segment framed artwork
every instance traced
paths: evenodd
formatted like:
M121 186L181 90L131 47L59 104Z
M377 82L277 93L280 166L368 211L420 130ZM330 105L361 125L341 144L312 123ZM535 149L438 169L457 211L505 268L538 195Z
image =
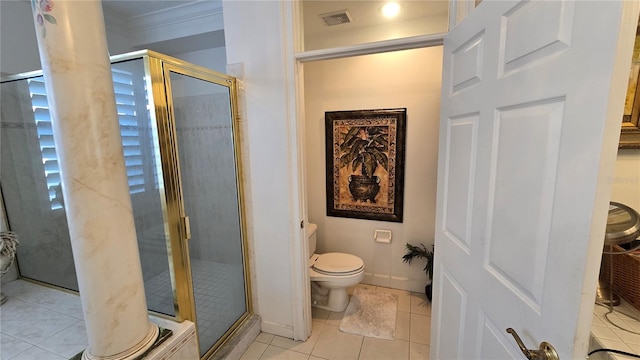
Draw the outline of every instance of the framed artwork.
M626 98L623 116L621 133L620 137L619 148L640 148L640 81L638 81L640 70L640 26L637 26L636 35L630 72L629 79L629 83Z
M403 216L404 173L406 128L406 108L390 109L325 112L326 160L327 216L333 216L397 222L402 222Z

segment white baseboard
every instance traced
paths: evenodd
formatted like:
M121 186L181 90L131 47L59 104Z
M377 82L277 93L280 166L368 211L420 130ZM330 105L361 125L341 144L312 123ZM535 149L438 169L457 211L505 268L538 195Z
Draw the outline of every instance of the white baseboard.
M292 339L294 338L293 328L290 326L279 324L268 322L263 320L261 324L261 331L267 333L276 335Z
M413 292L424 293L426 283L422 280L403 278L385 275L367 273L362 283L367 284L386 287L396 289L405 290Z

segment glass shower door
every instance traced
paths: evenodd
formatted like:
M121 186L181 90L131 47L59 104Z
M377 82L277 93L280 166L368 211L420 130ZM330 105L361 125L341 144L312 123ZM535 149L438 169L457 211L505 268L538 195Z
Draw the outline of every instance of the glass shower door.
M217 345L249 312L245 284L245 270L243 260L243 241L239 185L230 88L220 79L221 84L200 78L193 72L168 71L169 76L167 96L173 114L180 172L184 214L189 217L191 238L188 245L197 326L201 357Z

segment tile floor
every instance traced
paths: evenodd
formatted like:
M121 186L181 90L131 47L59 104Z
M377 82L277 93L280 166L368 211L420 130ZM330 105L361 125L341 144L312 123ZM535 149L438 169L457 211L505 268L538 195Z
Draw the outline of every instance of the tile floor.
M79 295L40 285L21 279L2 285L2 291L9 299L0 309L0 360L40 359L45 360L69 359L88 346ZM192 260L192 271L197 313L199 341L203 349L209 349L222 335L245 311L243 276L242 269L229 265L197 260ZM171 283L167 271L145 282L145 287L149 308L162 313L173 314L173 300L164 283Z
M429 346L431 311L430 304L422 294L362 284L358 286L397 294L399 298L395 340L391 341L364 337L340 332L339 325L343 314L314 309L312 335L305 343L265 333L261 333L241 358L246 360L255 359L382 359L386 360L401 359L429 359ZM80 301L77 295L46 287L22 280L18 280L2 286L2 292L8 296L8 300L0 309L0 360L65 360L83 350L87 345ZM600 341L602 346L640 353L640 339L637 335L621 332L604 320L605 307L595 306L592 333ZM640 325L619 314L613 315L633 331L640 331ZM624 304L621 309L640 316L640 312Z
M597 340L596 348L607 348L619 350L636 354L640 354L640 336L629 331L640 333L640 322L634 319L640 318L640 310L635 308L622 298L620 306L614 307L614 311L608 316L615 324L610 323L605 314L609 312L609 307L599 306L595 306L594 311L594 317L592 323L591 333ZM609 359L626 359L630 358L620 355L610 354ZM632 317L626 316L625 314L631 315ZM621 330L618 326L623 328ZM622 330L627 329L628 331Z
M315 360L324 359L332 359L347 360L351 359L384 360L424 360L429 359L429 350L431 311L430 303L423 294L362 284L357 286L384 292L390 292L398 295L399 300L396 322L395 340L384 340L339 332L339 327L343 314L313 308L313 325L311 337L306 342L296 341L286 338L265 333L261 333L242 356L241 360L284 359L296 360L301 359Z
M2 285L2 292L9 298L0 308L0 359L7 360L63 360L68 359L86 348L87 340L80 299L77 295L63 291L46 287L22 280L18 280Z
M260 335L243 356L243 359L379 359L391 360L396 359L428 359L430 330L430 304L423 294L366 285L358 285L378 291L385 291L397 294L399 298L395 340L389 341L342 333L338 329L343 314L313 308L313 325L312 336L305 343L264 333ZM0 309L0 359L9 360L61 360L68 359L86 348L87 342L80 301L78 295L21 280L17 280L2 286L2 292L8 296L8 300Z

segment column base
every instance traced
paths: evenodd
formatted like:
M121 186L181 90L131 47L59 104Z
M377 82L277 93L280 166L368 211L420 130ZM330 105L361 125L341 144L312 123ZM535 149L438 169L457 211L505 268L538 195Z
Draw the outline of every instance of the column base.
M155 344L159 334L159 329L157 325L150 323L150 329L144 339L130 349L115 355L109 356L97 356L89 353L88 349L82 352L82 360L135 360L140 358Z

